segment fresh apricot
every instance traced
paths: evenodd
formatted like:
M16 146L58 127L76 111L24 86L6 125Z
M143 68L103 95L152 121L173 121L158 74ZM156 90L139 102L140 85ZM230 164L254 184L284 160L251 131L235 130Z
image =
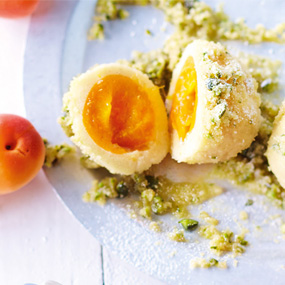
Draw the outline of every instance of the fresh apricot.
M43 141L41 137L32 124L26 119L16 115L6 114L0 114L0 194L4 194L18 190L33 179L41 168L44 162L45 154L45 149Z
M0 17L11 18L15 18L24 17L29 15L32 14L38 4L38 0L0 0Z

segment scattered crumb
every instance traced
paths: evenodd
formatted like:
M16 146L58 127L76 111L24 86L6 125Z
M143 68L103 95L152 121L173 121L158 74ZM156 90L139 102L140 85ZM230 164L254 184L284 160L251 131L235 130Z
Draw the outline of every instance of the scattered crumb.
M44 166L48 167L49 168L53 166L57 163L61 161L64 157L71 153L74 153L75 151L75 147L73 146L71 146L65 143L57 145L52 145L45 139L43 139L46 151L45 156Z
M238 260L234 259L233 262L233 266L236 267L238 266Z
M156 222L151 222L149 225L149 229L155 232L161 232L161 229L160 225Z
M154 34L148 29L145 30L146 35L152 36Z
M243 227L241 230L241 234L240 235L244 237L248 232L249 234L249 229Z
M213 258L212 257L209 261L203 258L195 258L191 260L190 261L189 265L190 269L200 268L204 268L217 267L221 269L225 269L227 268L227 264L226 261L219 261Z
M217 267L221 269L227 269L227 265L226 261L222 261L224 262L218 262L218 263Z
M248 213L245 211L241 211L239 215L239 218L242 220L248 220Z
M190 261L190 269L199 268L208 268L210 267L209 263L206 259L202 258L196 258L191 260Z
M127 213L129 217L129 218L133 219L137 219L137 215L135 211L132 209L131 205L126 205Z
M95 21L91 27L88 32L87 36L88 40L97 40L95 39L103 40L105 38L104 33L104 26L100 23L96 23Z
M129 212L128 213L129 218L133 219L137 219L137 216L134 210L133 210Z
M184 235L184 230L178 230L177 228L173 228L175 229L171 232L170 232L167 234L169 239L177 242L187 242L187 240Z
M234 257L242 254L245 252L245 248L248 244L248 243L245 239L246 229L242 229L241 233L238 235L234 235L234 233L229 230L220 231L213 225L209 225L207 226L203 226L199 228L198 234L203 237L210 240L209 245L210 245L210 249L218 256L220 256L226 253L232 252L234 256Z
M254 201L252 199L248 199L246 203L245 202L245 206L249 206L253 205Z
M207 212L203 211L201 211L199 216L206 222L213 225L218 225L219 221L216 219L210 216Z

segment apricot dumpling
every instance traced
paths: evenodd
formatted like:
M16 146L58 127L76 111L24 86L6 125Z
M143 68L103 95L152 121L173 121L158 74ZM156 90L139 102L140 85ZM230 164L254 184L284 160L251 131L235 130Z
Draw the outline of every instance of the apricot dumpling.
M173 73L168 96L166 102L170 120L171 144L171 157L179 162L196 163L207 163L224 161L236 156L240 152L249 147L257 134L260 123L260 98L257 92L257 85L255 81L239 62L236 58L229 54L221 44L202 40L197 40L187 46Z
M81 149L82 153L97 164L106 168L112 173L123 174L127 175L146 170L153 164L159 163L166 155L169 150L169 143L167 117L166 110L158 88L150 81L146 75L135 69L117 63L98 65L77 77L71 82L69 92L64 95L64 111L68 113L70 139Z

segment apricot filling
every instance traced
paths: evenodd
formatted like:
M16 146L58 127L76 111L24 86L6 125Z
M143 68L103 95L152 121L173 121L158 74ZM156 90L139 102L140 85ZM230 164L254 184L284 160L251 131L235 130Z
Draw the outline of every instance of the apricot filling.
M183 140L185 139L187 133L191 131L194 126L195 122L195 118L197 103L197 80L196 71L194 65L194 61L192 57L188 57L182 69L176 84L175 89L173 96L172 107L170 113L170 121L171 127L177 131L179 137Z
M87 97L83 111L83 123L88 133L95 143L104 149L113 153L119 154L137 150L144 150L148 149L150 142L154 140L155 132L155 126L154 122L155 118L153 109L146 90L132 79L122 75L114 74L106 76L94 84Z

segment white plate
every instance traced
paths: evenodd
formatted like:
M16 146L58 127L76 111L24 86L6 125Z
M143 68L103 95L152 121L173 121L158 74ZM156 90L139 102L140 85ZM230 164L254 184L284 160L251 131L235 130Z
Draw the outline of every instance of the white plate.
M183 284L258 284L284 284L285 271L281 267L285 265L285 241L281 238L279 228L280 218L269 224L263 224L264 219L274 214L279 214L284 218L284 212L269 206L263 197L251 195L245 191L236 190L228 187L225 193L205 203L202 208L221 220L220 227L224 229L229 227L238 233L237 224L233 221L241 210L248 210L251 221L244 225L251 230L246 239L251 243L245 254L240 258L238 267L234 268L231 260L228 261L229 269L225 270L214 268L207 270L189 270L189 261L195 257L200 257L201 252L206 252L206 257L213 257L208 251L208 241L202 240L198 243L194 242L199 238L197 233L185 234L190 243L176 243L168 240L165 234L157 234L150 231L144 223L130 219L118 201L110 202L103 208L93 204L84 204L81 199L82 194L90 187L92 179L105 174L100 171L89 171L81 167L78 161L67 160L53 168L45 170L46 174L62 201L78 220L105 246L125 260L132 263L140 269L167 282ZM107 23L106 40L90 42L86 41L86 33L90 26L96 0L93 1L41 1L38 12L32 17L26 49L24 73L24 98L28 117L44 137L48 138L53 143L60 143L68 140L55 120L61 115L61 99L72 77L84 71L96 63L112 62L120 58L130 58L131 51L135 49L143 51L160 47L167 36L174 29L168 24L165 33L160 30L164 17L162 12L151 7L128 7L131 16L126 20ZM225 9L233 18L243 15L251 26L261 21L270 27L285 20L285 5L283 1L236 0L226 2ZM268 54L268 47L272 48L274 52L271 57L284 58L284 47L273 44L261 45L249 48L239 43L239 46L263 54ZM170 228L177 225L177 221L167 216L162 218ZM250 196L255 202L253 206L245 208L244 204ZM152 37L145 34L145 29L150 29L156 36ZM199 212L197 207L192 207L191 212L194 216ZM214 7L218 1L205 1ZM262 231L256 231L256 225L261 225Z

